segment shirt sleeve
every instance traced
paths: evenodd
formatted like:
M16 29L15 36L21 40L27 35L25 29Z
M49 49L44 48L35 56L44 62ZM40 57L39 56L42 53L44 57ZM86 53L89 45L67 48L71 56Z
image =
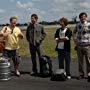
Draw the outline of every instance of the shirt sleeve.
M55 33L54 39L55 38L59 38L59 29L57 29Z
M18 27L16 31L14 34L17 38L20 33L24 38L24 36L20 29Z
M72 32L69 28L68 31L66 35L66 38L71 39L72 33Z

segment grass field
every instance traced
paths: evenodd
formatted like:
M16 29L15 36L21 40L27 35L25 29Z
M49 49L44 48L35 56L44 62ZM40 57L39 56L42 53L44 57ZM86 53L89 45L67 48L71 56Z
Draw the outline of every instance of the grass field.
M54 39L54 36L56 29L55 27L50 27L52 28L45 28L45 31L47 35L45 39L42 44L44 54L48 55L52 57L57 57L57 52L55 51L56 43ZM21 45L20 51L20 55L25 56L29 56L30 55L29 50L28 41L27 43L26 37L21 41L20 42L20 47ZM72 58L75 58L76 56L76 51L74 49L74 43L72 39L71 42L71 54ZM70 27L72 31L73 31L73 27ZM24 35L25 35L25 33L27 32L23 31Z

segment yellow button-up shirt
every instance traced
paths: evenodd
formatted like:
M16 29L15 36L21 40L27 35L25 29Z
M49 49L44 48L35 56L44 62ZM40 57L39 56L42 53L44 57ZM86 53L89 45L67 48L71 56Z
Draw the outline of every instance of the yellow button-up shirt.
M16 27L13 29L12 30L9 26L5 26L1 31L3 34L5 41L5 49L11 50L15 50L19 48L19 41L20 37L19 39L18 34L22 34L23 35L21 31L18 27Z

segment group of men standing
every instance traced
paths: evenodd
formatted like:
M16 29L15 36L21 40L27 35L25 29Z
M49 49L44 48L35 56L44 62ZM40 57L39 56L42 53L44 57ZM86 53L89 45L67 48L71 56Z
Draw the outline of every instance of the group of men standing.
M75 48L77 51L78 60L79 70L79 75L78 79L80 79L84 78L84 74L83 65L84 57L85 55L85 59L87 67L87 81L90 82L90 25L87 21L87 14L84 12L83 12L79 14L79 18L80 20L73 32L67 27L68 23L68 20L65 18L60 18L59 22L61 27L56 30L55 36L56 44L57 42L56 50L58 53L59 69L64 69L64 59L65 61L65 69L67 77L69 80L71 77L70 69L71 53L71 45L70 40L71 42L71 37L73 34L73 39L75 43L76 47ZM31 21L27 28L26 33L26 38L29 44L30 53L31 53L32 66L32 70L31 75L35 75L36 76L38 72L37 67L36 58L36 54L38 54L39 59L39 63L41 59L41 57L43 54L41 45L46 35L46 32L45 34L43 26L37 23L38 19L38 16L36 14L32 14L31 17ZM15 70L15 74L18 76L20 76L19 67L19 62L17 58L17 52L16 52L19 48L19 40L24 38L22 37L24 37L21 31L16 25L17 18L15 17L11 17L10 20L10 25L3 28L0 33L0 37L4 36L5 45L5 49L3 53L4 58L5 57L12 58L12 59L14 63ZM42 73L43 71L40 64L40 69L39 73Z

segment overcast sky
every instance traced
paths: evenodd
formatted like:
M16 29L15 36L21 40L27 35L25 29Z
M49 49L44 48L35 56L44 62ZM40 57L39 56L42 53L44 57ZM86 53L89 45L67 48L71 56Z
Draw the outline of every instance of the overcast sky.
M70 20L73 18L71 17L78 16L79 13L85 11L83 12L87 12L88 14L89 19L90 17L90 0L0 0L0 23L9 23L9 18L12 16L17 16L18 18L18 22L22 22L21 23L25 22L29 22L30 20L30 15L33 13L35 13L39 15L39 21L50 21L57 20L62 17L65 17L69 19Z

